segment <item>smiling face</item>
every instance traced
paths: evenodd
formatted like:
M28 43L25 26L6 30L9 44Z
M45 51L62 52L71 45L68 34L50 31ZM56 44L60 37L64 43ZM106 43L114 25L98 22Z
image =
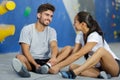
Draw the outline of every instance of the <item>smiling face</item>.
M49 10L45 11L42 12L37 14L38 19L40 24L44 26L48 26L52 20L53 15L53 11Z

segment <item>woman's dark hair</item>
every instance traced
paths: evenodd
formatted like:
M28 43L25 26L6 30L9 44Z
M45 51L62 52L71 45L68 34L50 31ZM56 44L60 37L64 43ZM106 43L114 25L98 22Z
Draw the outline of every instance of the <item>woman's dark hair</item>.
M55 11L55 7L51 4L47 3L45 4L41 4L38 8L37 13L39 13L45 11L50 10L54 12Z
M91 17L90 13L83 11L82 11L77 14L77 18L80 23L83 22L85 22L87 25L89 29L89 32L88 32L86 37L84 39L86 44L87 40L87 38L89 34L95 31L100 35L102 36L103 42L104 42L103 32L102 31L100 27L96 21L97 20L94 20L92 16ZM87 53L84 57L87 59L88 58L88 54Z

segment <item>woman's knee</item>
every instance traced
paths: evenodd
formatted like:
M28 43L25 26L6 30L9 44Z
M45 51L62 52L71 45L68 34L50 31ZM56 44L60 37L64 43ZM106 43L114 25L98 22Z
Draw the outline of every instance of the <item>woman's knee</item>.
M97 51L101 51L100 52L105 50L105 48L101 47L100 48L99 47Z
M73 70L74 69L74 65L72 63L69 67L69 70Z

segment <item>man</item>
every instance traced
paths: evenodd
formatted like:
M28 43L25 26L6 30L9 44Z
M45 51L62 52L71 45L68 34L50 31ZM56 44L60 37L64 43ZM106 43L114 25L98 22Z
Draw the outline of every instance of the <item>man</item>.
M37 12L37 22L26 26L24 27L23 28L20 35L19 43L21 46L22 54L19 54L15 56L17 57L13 59L12 64L13 67L16 72L22 77L30 77L30 75L29 71L32 71L38 73L48 73L43 71L46 71L43 69L47 69L47 67L53 66L57 64L59 62L65 59L69 54L71 50L71 47L68 46L62 49L60 53L58 50L57 44L56 31L54 29L49 26L48 26L52 20L53 14L55 10L55 7L52 5L48 3L47 3L39 6Z

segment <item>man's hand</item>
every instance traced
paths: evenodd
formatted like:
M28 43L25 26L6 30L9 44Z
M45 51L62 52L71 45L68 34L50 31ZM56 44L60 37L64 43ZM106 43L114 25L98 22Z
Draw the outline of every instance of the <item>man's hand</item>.
M35 64L36 69L39 69L41 67L38 63L36 66Z

